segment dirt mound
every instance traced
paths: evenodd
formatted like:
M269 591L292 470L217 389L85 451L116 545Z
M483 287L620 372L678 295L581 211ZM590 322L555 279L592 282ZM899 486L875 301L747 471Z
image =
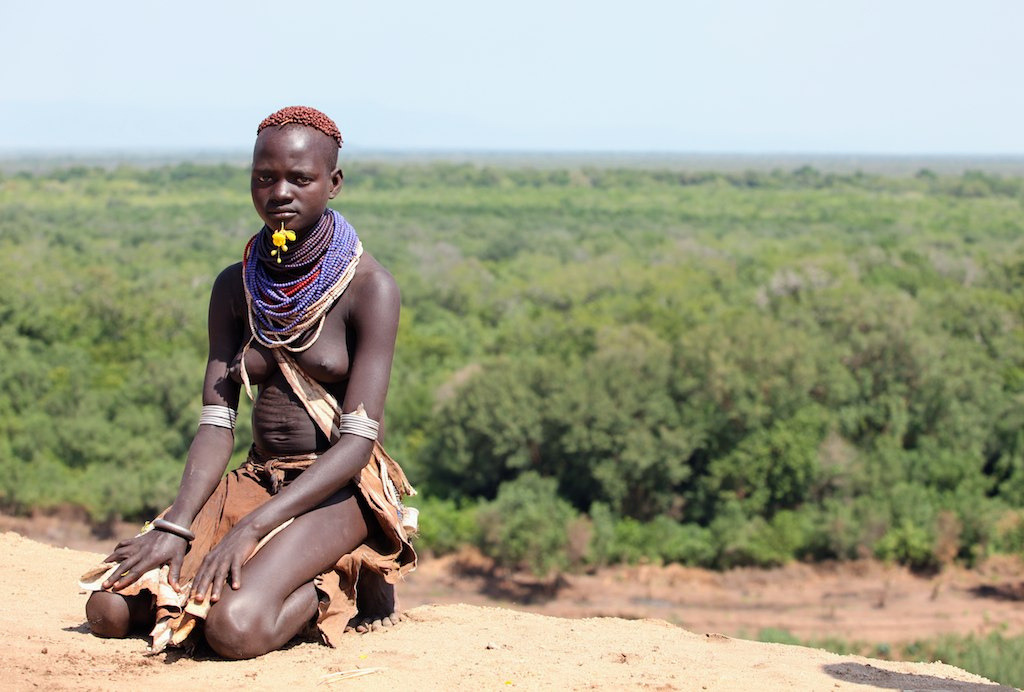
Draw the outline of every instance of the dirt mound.
M711 633L693 633L660 619L628 620L616 618L567 619L492 607L468 605L418 605L407 612L407 622L385 633L343 636L335 649L303 643L249 662L186 658L174 653L147 657L142 639L100 640L87 634L83 614L85 598L74 585L78 575L97 561L99 554L49 547L13 533L0 534L0 578L5 594L2 621L8 645L0 662L0 688L9 689L33 688L89 690L152 689L310 689L321 684L344 684L350 689L491 689L509 687L525 689L616 689L645 687L688 690L771 689L839 689L995 690L1004 689L978 676L941 663L900 663L834 655L820 650L752 642ZM361 671L362 677L346 678L346 671Z

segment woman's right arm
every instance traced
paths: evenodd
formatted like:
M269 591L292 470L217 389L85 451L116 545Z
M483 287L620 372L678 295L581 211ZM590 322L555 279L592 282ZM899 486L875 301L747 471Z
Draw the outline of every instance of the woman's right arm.
M230 364L240 349L244 331L245 304L239 264L224 269L215 282L211 295L208 320L209 352L203 388L203 405L217 405L237 410L241 386L231 378L229 372ZM192 442L176 499L164 515L166 520L185 527L189 526L221 480L234 447L234 435L231 429L201 424ZM103 584L104 588L122 588L137 580L146 571L165 564L169 566L169 582L177 589L181 565L188 545L185 539L163 531L152 530L140 536L120 542L105 561L121 563L119 572Z

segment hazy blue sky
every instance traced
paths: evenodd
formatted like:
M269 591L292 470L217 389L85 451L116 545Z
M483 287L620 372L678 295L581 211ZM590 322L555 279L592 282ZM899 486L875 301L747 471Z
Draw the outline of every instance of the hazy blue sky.
M350 150L407 149L702 152L929 153L1024 154L1024 3L1017 0L777 0L562 2L557 0L385 2L309 0L295 3L250 1L105 2L5 0L0 8L4 56L0 69L0 151L88 149L249 149L259 120L281 105L304 104L320 107L338 122Z

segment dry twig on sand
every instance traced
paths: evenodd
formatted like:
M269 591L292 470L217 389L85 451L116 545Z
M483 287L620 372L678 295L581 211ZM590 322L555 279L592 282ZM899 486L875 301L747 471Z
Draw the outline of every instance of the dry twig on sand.
M384 670L382 667L377 667L373 668L358 668L350 670L336 672L322 676L318 685L328 684L364 676Z

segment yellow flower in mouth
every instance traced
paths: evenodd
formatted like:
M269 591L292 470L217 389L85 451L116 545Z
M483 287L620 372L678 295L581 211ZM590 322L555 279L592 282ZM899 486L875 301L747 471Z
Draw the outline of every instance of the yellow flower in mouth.
M280 229L272 233L272 242L282 253L288 251L288 247L286 242L296 240L296 235L294 231L285 228L283 221ZM270 254L277 257L277 262L280 263L281 259L277 250L272 250Z

